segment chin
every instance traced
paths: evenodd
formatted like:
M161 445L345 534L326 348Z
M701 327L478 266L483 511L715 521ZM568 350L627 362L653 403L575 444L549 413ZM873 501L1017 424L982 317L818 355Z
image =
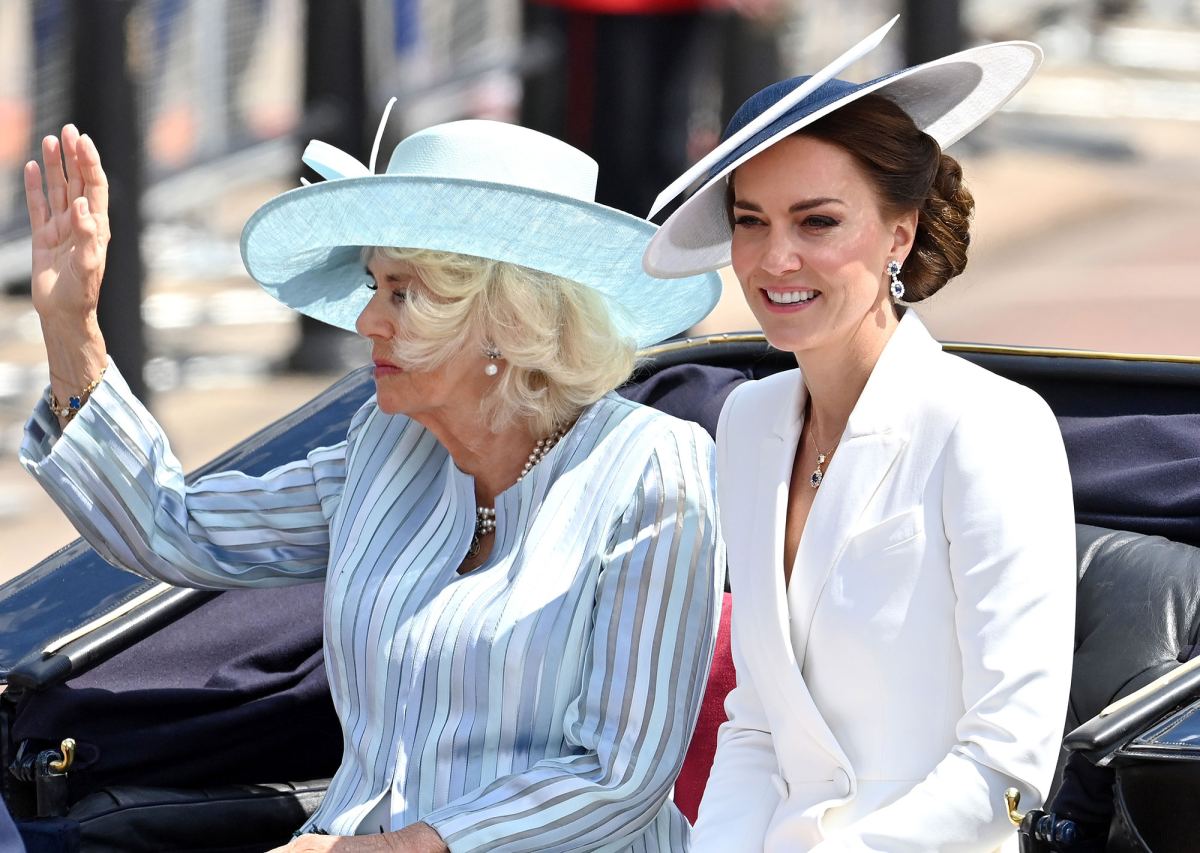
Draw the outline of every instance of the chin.
M399 401L382 395L377 395L376 403L380 411L388 415L393 415L406 414L404 407Z
M819 345L823 336L799 330L793 327L776 326L763 326L763 333L769 343L773 348L786 352L798 353L812 348Z

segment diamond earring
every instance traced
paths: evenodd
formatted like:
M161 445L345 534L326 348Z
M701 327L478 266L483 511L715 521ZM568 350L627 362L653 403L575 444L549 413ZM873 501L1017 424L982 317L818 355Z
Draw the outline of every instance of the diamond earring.
M493 343L489 342L484 345L483 354L491 361L484 367L484 371L487 376L493 377L498 374L499 368L495 361L500 358L502 354Z
M899 274L901 270L901 263L895 260L888 261L887 271L891 278L891 282L889 288L893 300L898 302L902 300L905 294L905 287L903 283L899 278Z

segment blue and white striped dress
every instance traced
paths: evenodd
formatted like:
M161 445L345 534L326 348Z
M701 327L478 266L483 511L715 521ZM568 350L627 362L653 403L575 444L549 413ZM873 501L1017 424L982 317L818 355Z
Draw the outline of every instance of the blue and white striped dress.
M668 798L697 715L714 639L725 556L716 529L712 441L700 428L610 394L585 410L574 427L525 478L496 498L496 538L489 562L464 576L457 573L471 539L475 514L474 484L429 432L407 417L382 414L371 400L354 415L347 440L255 478L235 472L216 474L188 486L157 425L112 366L88 403L62 433L44 401L27 424L21 459L100 554L117 565L176 584L207 588L264 587L325 579L325 659L344 738L343 760L321 806L303 829L343 834L378 831L380 814L395 829L420 820L433 825L453 851L686 850L690 828Z

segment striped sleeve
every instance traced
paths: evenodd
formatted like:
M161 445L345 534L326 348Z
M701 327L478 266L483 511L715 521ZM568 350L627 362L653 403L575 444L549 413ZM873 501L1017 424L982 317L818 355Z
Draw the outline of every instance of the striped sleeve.
M43 399L26 425L19 461L50 494L82 536L110 563L142 575L178 585L200 588L266 587L321 580L328 564L329 520L340 497L345 476L346 443L314 450L306 457L257 477L222 471L185 486L183 471L158 424L130 391L114 364L110 363L103 380L74 419L62 430Z
M635 494L615 524L599 573L592 614L593 625L578 693L567 706L564 729L577 754L540 761L526 771L502 777L423 817L455 852L626 850L658 815L682 763L696 719L712 655L725 559L717 531L711 439L692 425L678 425L660 439L644 470Z

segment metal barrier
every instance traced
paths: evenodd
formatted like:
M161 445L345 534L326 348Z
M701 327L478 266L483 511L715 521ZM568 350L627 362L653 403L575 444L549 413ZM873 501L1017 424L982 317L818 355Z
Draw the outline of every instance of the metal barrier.
M127 33L129 66L136 84L145 162L145 221L180 217L206 205L238 179L283 177L297 170L294 139L302 121L304 0L135 0ZM397 132L408 132L438 121L467 116L512 117L519 92L513 72L520 57L520 0L361 0L366 23L364 49L372 114L393 94L399 97ZM21 163L37 154L40 138L71 118L70 61L71 0L0 0L0 285L28 274L27 226L21 179Z

